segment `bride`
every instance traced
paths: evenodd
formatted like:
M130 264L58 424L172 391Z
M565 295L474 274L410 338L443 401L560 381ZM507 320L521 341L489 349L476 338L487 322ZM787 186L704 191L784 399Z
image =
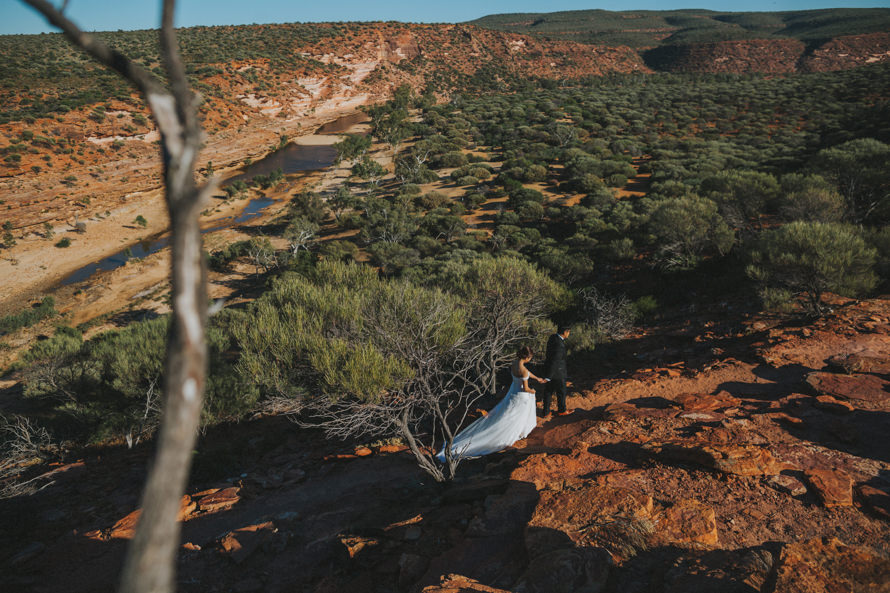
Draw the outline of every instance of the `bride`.
M546 381L532 374L526 367L533 357L533 352L529 347L523 346L518 350L516 359L511 363L512 384L504 398L485 416L478 419L456 435L451 446L451 455L455 458L476 457L499 451L526 437L536 426L535 390L529 387L528 382L530 378L540 382ZM436 455L440 462L445 463L445 448Z

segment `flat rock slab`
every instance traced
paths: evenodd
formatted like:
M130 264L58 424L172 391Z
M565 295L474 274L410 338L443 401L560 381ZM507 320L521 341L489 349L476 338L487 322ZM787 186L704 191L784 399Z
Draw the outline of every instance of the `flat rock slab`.
M825 507L853 506L853 480L843 471L828 469L811 469L805 471L805 477L814 490Z
M741 401L725 391L720 391L715 394L707 394L687 393L676 396L672 399L685 411L699 412L712 411L737 407L741 405Z
M230 508L236 504L240 499L240 488L236 487L223 488L206 494L197 500L198 511L206 513L215 512Z
M781 492L783 492L792 496L800 496L807 493L807 487L799 480L792 476L780 474L769 478L767 482L770 486Z
M586 481L571 489L541 491L539 500L525 531L525 543L529 558L534 558L558 549L580 546L604 547L615 555L622 556L634 553L633 546L644 544L652 530L653 500L648 494L629 489L602 485L592 481Z
M712 507L693 500L682 500L661 512L656 519L656 531L655 538L667 544L701 544L709 546L718 545L718 534L715 513Z
M867 374L856 374L848 375L820 372L808 373L806 380L808 384L820 394L833 396L842 399L858 400L879 403L890 399L889 383L878 376Z
M827 362L830 367L849 374L858 373L867 373L890 374L890 356L869 350L843 355L839 355L829 358Z
M742 476L778 475L786 466L775 458L765 447L755 445L733 444L720 444L690 441L674 441L672 442L654 442L643 445L643 450L650 455L667 463L680 463L697 465L724 473Z
M789 544L783 547L778 564L775 591L794 593L854 592L887 592L890 581L890 560L868 548L847 545L834 538L816 538L808 541Z

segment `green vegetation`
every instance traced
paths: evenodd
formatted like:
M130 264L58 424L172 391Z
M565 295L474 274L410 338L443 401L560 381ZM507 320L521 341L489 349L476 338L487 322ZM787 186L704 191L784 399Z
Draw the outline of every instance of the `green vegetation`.
M767 306L819 314L824 291L866 297L890 282L887 176L890 135L890 65L878 65L847 72L786 77L654 75L609 76L570 84L544 80L516 85L512 93L488 93L490 80L441 105L400 88L392 102L368 109L374 138L396 153L390 173L371 156L367 139L347 137L337 147L354 174L339 187L293 194L283 214L258 235L209 254L210 266L222 270L234 262L252 265L261 294L251 303L215 314L211 322L211 371L206 423L235 420L257 411L291 414L299 423L321 425L332 437L399 438L411 446L419 465L438 480L453 477L456 464L440 467L430 458L464 422L477 397L497 391L497 374L518 344L540 345L557 322L572 321L571 352L582 361L602 344L626 338L636 324L659 322L727 300L738 310L759 310L758 294ZM29 401L54 424L53 433L87 441L137 440L151 435L156 424L155 387L160 380L165 317L84 340L77 331L61 330L22 357ZM277 172L253 180L266 188L284 178ZM246 191L248 183L232 183L230 196Z
M47 296L30 308L16 314L7 315L0 318L0 336L9 333L24 327L29 327L49 317L58 314L54 307L55 301L53 297Z
M519 13L490 15L470 22L482 27L589 43L646 48L664 44L699 43L741 39L791 38L806 41L818 41L838 36L887 31L890 26L890 9L838 8L836 9L762 13L718 12L705 10L629 11L584 10L544 13Z

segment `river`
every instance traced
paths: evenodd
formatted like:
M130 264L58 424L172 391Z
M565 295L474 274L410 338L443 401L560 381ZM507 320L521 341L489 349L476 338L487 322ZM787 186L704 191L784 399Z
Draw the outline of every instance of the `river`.
M331 166L336 159L336 149L327 145L305 145L290 143L284 147L249 165L241 172L230 178L226 179L223 185L229 185L239 180L247 182L259 175L267 175L280 168L285 175L321 170ZM71 285L85 280L98 271L109 271L125 265L129 259L145 257L169 246L171 237L164 231L97 261L80 268L62 280L61 285ZM215 221L212 225L202 230L202 234L220 230L244 223L261 215L264 209L276 201L266 197L258 197L250 200L244 209L239 215ZM338 118L321 126L314 133L318 135L331 135L348 131L353 126L367 120L365 113L355 113Z

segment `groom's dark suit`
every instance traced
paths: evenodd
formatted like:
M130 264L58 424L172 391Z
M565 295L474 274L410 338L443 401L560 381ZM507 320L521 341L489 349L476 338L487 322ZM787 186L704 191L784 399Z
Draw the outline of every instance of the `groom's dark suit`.
M544 388L543 411L545 415L550 414L550 405L553 394L556 393L557 399L558 412L563 414L566 410L566 382L567 378L566 361L566 348L564 339L558 334L552 334L548 340L546 352L544 377L549 379Z

